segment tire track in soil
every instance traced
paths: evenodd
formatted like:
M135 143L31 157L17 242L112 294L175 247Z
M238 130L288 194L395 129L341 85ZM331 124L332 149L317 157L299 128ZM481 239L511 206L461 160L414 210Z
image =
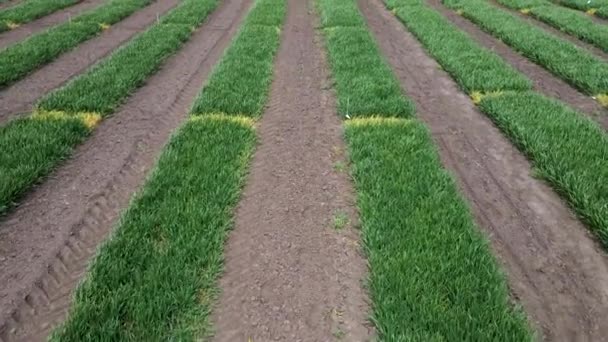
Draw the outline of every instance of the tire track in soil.
M48 15L21 25L17 28L0 34L0 50L5 48L10 45L25 39L32 35L56 25L67 21L83 12L97 7L102 4L106 0L85 0L69 7L54 12Z
M85 272L89 261L118 220L122 209L126 208L134 192L141 186L172 131L183 122L198 91L237 30L250 2L245 0L225 0L175 56L169 58L162 69L148 80L145 86L138 90L115 115L102 122L89 139L75 151L73 157L63 165L46 181L28 195L21 206L12 211L0 226L0 341L43 340L52 329L64 319L71 303L72 293Z
M508 45L482 30L470 21L445 7L441 4L441 0L425 0L428 4L480 45L493 52L502 58L517 70L527 76L533 83L535 90L549 97L552 97L571 106L573 108L588 116L599 124L606 130L608 130L608 110L604 108L596 101L592 98L580 92L569 84L540 66L531 61L524 56L519 54L508 46Z
M608 62L608 53L590 43L584 41L568 33L555 28L543 22L539 19L534 18L532 15L526 15L516 10L513 10L499 3L495 0L489 0L489 3L494 6L501 9L506 12L513 14L524 20L528 23L541 29L553 35L569 42L575 45L579 48L588 52L603 60L604 62Z
M225 272L220 281L221 295L214 312L215 341L300 341L331 341L341 334L344 341L367 341L374 330L366 323L368 309L367 300L361 284L367 267L360 251L357 232L351 225L339 231L331 227L334 213L341 211L348 214L351 222L356 222L353 189L346 174L333 169L334 163L345 158L341 121L336 112L321 38L314 30L314 6L310 1L289 0L287 18L283 28L282 42L275 63L275 72L268 105L258 125L259 144L251 165L249 179L236 212L235 227L228 239L225 256Z
M533 177L530 164L474 105L432 58L426 55L421 45L378 0L359 0L360 6L380 46L407 92L415 100L421 119L427 124L438 147L442 162L455 177L462 192L469 201L478 226L486 233L496 254L506 273L514 300L521 303L539 332L545 341L608 341L608 326L603 322L608 313L608 259L593 237L549 186Z
M99 35L78 45L74 50L62 54L58 58L11 85L0 90L0 124L4 124L11 119L29 114L33 108L37 100L52 90L61 86L100 60L108 56L116 49L152 24L157 20L157 16L166 13L180 3L180 0L157 0L157 1L137 11L130 16L115 24Z

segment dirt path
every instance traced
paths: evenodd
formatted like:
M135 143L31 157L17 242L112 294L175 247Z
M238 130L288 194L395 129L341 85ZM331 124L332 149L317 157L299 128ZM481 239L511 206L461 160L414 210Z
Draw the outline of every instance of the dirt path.
M3 10L9 7L11 7L24 0L7 0L7 1L0 3L0 10Z
M275 72L269 104L259 124L260 143L253 159L249 179L236 214L236 226L227 243L225 273L220 283L223 292L213 314L216 331L215 341L300 341L334 341L340 335L344 341L367 341L371 333L366 321L367 305L362 283L367 268L359 250L357 233L350 225L339 232L332 227L334 214L341 212L349 215L351 222L355 222L354 197L352 187L345 173L334 170L334 163L344 160L341 123L336 113L334 98L329 88L329 75L320 38L313 28L314 18L313 4L308 1L290 0L280 48L275 65Z
M407 92L416 102L419 117L429 126L444 164L456 177L463 193L471 205L478 225L485 231L508 277L514 299L520 302L546 341L608 341L608 327L604 322L608 314L608 260L605 254L572 212L547 185L533 177L530 164L471 102L436 62L426 55L421 45L378 0L360 0L360 5L380 46Z
M147 84L132 96L119 112L102 123L91 137L75 152L74 156L58 169L49 179L34 190L0 225L0 340L41 340L65 315L71 300L71 293L83 274L89 259L116 223L121 210L127 206L133 193L140 187L171 132L182 122L201 86L236 31L250 2L245 0L224 0L218 9L177 55L171 57L159 72L148 80Z
M60 10L38 19L21 25L17 28L0 34L0 50L3 49L9 45L25 39L34 34L66 21L71 17L74 17L85 11L101 5L106 0L85 0L67 8Z
M60 56L52 62L46 65L12 85L0 91L0 125L11 119L21 116L30 112L38 99L54 89L61 86L74 77L85 71L90 66L109 55L117 48L156 21L158 14L162 15L177 5L180 0L157 0L156 2L136 12L113 26L102 34L79 45L75 49Z
M511 65L532 80L534 85L534 89L550 97L556 98L583 113L586 114L599 123L604 129L608 130L608 111L597 102L590 97L580 92L561 79L555 76L548 71L513 50L506 44L481 30L476 25L454 12L448 9L441 4L441 0L427 0L427 3L434 8L456 26L469 35L475 41L482 46L492 51L501 57Z
M494 0L490 0L491 4L505 11L518 16L525 21L546 31L564 40L568 41L582 49L593 54L607 62L608 62L608 54L601 49L591 44L579 39L575 36L559 30L535 18L531 15L525 15L518 11L510 9Z

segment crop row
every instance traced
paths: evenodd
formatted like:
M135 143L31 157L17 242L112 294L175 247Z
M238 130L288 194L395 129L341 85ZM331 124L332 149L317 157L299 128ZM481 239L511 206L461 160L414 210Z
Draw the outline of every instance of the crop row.
M579 48L570 42L558 38L553 35L513 14L498 8L484 0L447 0L443 2L449 7L459 11L462 15L475 23L485 30L506 43L530 59L589 95L603 99L608 93L608 63L588 52Z
M42 65L50 62L62 54L72 49L81 43L95 36L111 25L122 20L139 9L148 5L155 0L111 0L104 5L75 17L71 20L45 31L32 36L25 40L10 46L0 52L0 87L6 86L22 78Z
M486 241L473 222L470 212L452 179L442 167L428 130L413 117L414 107L408 105L409 112L399 111L400 107L387 107L380 98L366 106L367 111L345 121L345 131L357 196L364 247L370 267L369 287L373 309L372 319L381 340L391 341L470 340L531 340L532 334L522 313L510 306L506 284ZM381 56L353 0L318 0L322 19L331 69L336 85L338 101L347 101L352 94L365 93L375 85L378 70L387 70L384 83L393 84L395 78ZM496 83L517 89L529 87L528 83L493 57L481 59L480 65L504 67L503 78ZM481 70L473 72L472 77L482 77L468 84L476 89L493 81ZM390 99L405 98L396 103L409 103L397 85L383 96ZM347 91L340 88L340 80L352 79ZM453 45L446 47L438 41L433 41L447 53ZM347 44L359 44L356 51ZM358 40L353 40L354 31ZM451 44L447 38L443 43ZM496 89L494 85L486 89Z
M25 0L16 5L4 10L0 11L0 33L19 26L20 25L39 18L61 9L75 4L81 0Z
M578 38L594 45L608 53L608 26L603 25L595 22L585 14L569 9L558 6L544 0L496 0L501 4L512 9L519 10L523 13L528 13L537 19Z
M517 89L488 87L473 95L474 100L480 104L480 109L496 122L497 126L530 158L539 174L545 179L566 199L579 215L585 220L604 246L608 246L608 137L605 131L594 122L583 115L554 100L525 89ZM477 79L475 74L461 71L474 69L479 60L491 52L481 47L470 38L466 37L467 42L462 44L467 48L453 48L450 54L442 53L441 45L428 42L447 40L457 28L428 6L416 0L387 0L387 6L391 7L396 15L418 38L429 52L451 75L463 88L469 90L468 85ZM504 64L498 64L491 69L485 70L490 74L504 74ZM459 60L460 66L454 64L453 60Z
M575 9L585 11L589 14L596 15L604 18L608 18L608 0L555 0L556 3Z
M174 134L144 188L124 214L115 234L100 250L83 285L79 288L68 320L53 336L54 341L111 340L151 341L156 340L193 340L210 334L208 317L217 294L216 279L222 268L222 256L226 235L232 224L232 210L236 204L256 140L254 118L259 116L266 100L271 81L274 56L279 46L280 31L285 13L285 2L281 0L257 0L236 37L193 105L190 119Z
M70 82L66 86L51 93L40 101L35 111L31 116L11 121L0 129L0 147L4 153L0 154L0 213L8 208L15 200L35 183L45 176L81 142L103 117L111 114L133 90L142 85L146 78L156 71L167 57L176 51L192 35L192 26L198 26L215 7L218 0L185 0L159 22L86 72Z

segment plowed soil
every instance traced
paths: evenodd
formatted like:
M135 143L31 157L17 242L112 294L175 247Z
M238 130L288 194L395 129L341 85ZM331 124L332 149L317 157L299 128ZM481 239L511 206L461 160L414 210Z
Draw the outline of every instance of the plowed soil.
M360 253L357 234L352 225L356 221L353 191L346 174L334 169L334 163L344 160L341 123L336 113L334 97L330 90L324 51L313 28L314 18L312 1L288 0L288 16L283 28L282 43L275 64L275 73L269 102L258 128L260 144L253 158L249 179L236 214L235 229L230 236L226 249L225 273L220 283L222 292L213 316L216 332L214 340L223 342L250 341L334 341L338 335L345 341L368 341L373 331L366 322L368 308L361 282L365 275L365 263ZM333 228L333 216L340 211L349 215L351 224L340 231Z
M182 122L202 84L236 31L250 2L243 0L225 0L178 53L166 62L162 70L148 80L147 84L135 93L116 114L102 123L88 140L76 150L73 157L58 169L48 180L31 192L13 212L0 225L0 341L43 340L52 328L64 319L70 304L72 291L85 272L86 267L98 244L106 238L133 194L143 183L157 156L173 130Z
M522 305L545 341L607 341L608 327L604 321L608 314L608 258L571 211L547 185L533 177L530 164L485 116L479 112L448 75L425 52L420 44L378 0L360 0L360 5L380 46L408 94L416 102L419 117L429 126L445 166L453 173L463 193L471 205L478 225L487 235L508 279L514 300Z

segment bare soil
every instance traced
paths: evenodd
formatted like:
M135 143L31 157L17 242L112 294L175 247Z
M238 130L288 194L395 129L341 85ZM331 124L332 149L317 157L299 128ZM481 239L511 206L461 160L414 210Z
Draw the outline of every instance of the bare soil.
M510 9L494 0L489 0L493 5L500 8L505 11L517 15L523 19L527 22L540 28L562 39L570 42L579 47L579 48L606 60L608 59L608 54L601 49L589 43L583 41L574 36L567 33L559 30L541 21L536 19L531 15L526 15L518 11Z
M555 98L597 121L604 129L608 130L608 111L592 98L580 92L575 88L515 51L503 42L483 31L473 23L454 12L448 9L441 4L441 0L427 0L427 3L435 9L461 30L468 34L472 39L482 46L492 51L501 57L516 69L526 75L534 83L534 89L550 97Z
M167 12L178 4L180 0L159 0L138 11L111 27L100 35L81 44L73 50L61 55L55 60L10 86L0 90L0 125L9 120L31 112L37 100L52 90L63 85L71 79L81 73L101 59L106 57L127 41L154 23L157 19L157 15L161 15Z
M366 322L368 307L366 296L361 283L365 276L366 266L359 247L357 231L353 227L356 222L353 190L346 173L334 169L335 163L345 161L341 121L337 115L321 40L314 29L314 7L311 1L290 0L280 49L276 60L274 80L268 105L258 127L260 143L253 158L249 180L237 210L235 228L228 240L225 256L225 273L220 282L222 293L213 315L216 330L215 341L322 341L336 341L340 335L344 341L368 341L373 333L371 326ZM341 212L348 215L350 224L341 230L333 228L334 215Z
M4 10L5 9L13 6L22 1L24 0L7 0L7 1L0 3L0 10Z
M0 34L0 50L10 45L27 38L32 35L56 25L67 21L72 17L74 17L85 11L89 10L102 4L105 0L85 0L74 5L52 13L36 20L23 24L17 28Z
M10 213L0 225L0 341L18 341L43 340L55 325L63 320L71 303L71 294L86 270L87 264L99 245L109 234L135 191L141 186L172 131L184 120L195 97L237 29L250 2L243 0L225 0L179 53L169 59L158 73L149 79L146 85L135 93L116 114L103 122L89 139L75 151L74 156L57 169L49 179L26 196L21 205Z
M471 205L477 224L488 237L495 252L506 273L514 301L522 305L544 341L608 341L608 326L604 323L608 314L608 258L587 230L550 187L533 176L530 164L485 116L479 112L465 94L461 92L456 84L423 49L421 45L378 0L359 0L360 6L376 39L409 96L416 102L419 117L427 124L438 147L442 162L455 177L462 192Z

